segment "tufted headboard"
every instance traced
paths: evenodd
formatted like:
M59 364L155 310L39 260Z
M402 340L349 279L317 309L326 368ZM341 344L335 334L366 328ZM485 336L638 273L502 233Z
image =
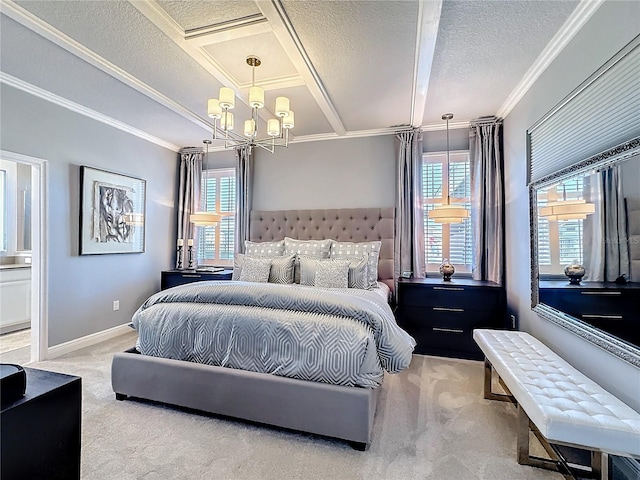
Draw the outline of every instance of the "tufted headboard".
M627 222L630 266L630 280L634 282L640 282L640 197L626 197Z
M393 272L394 256L394 208L357 208L353 209L300 210L263 211L252 210L250 216L249 239L254 242L275 241L283 240L285 236L301 240L314 240L331 239L343 242L349 241L354 242L381 240L382 244L379 259L378 276L379 280L385 282L393 292L394 286Z

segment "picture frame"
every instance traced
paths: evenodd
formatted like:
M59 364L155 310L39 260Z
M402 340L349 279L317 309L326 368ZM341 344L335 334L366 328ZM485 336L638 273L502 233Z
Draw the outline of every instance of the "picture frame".
M145 249L146 213L146 180L85 166L80 166L79 255L90 255L132 253L143 253Z

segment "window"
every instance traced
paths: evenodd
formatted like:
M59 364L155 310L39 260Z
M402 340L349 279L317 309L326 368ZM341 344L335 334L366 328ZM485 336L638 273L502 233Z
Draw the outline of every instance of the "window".
M201 209L205 208L205 194L207 210L217 212L223 216L220 223L214 226L198 227L198 246L197 259L199 265L232 265L234 256L235 228L236 185L235 169L210 169L206 172L203 171L201 189Z
M425 249L426 272L437 272L441 263L447 258L455 266L457 272L471 272L473 262L472 235L472 226L470 217L461 223L453 224L443 224L437 223L428 218L428 211L440 205L446 204L448 195L450 204L461 204L470 209L470 162L468 150L463 152L450 152L449 171L447 171L447 152L425 154L423 157L422 182L424 217Z
M564 267L575 260L583 264L583 247L584 219L550 221L544 217L538 216L538 249L540 273L550 275L560 274L564 275ZM543 207L549 203L564 199L570 200L583 199L584 178L580 176L559 184L538 191L537 198L538 208Z

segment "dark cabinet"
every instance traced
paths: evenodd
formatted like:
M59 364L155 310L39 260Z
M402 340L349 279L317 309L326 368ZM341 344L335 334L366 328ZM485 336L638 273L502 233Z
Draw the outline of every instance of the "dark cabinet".
M396 317L399 325L414 337L418 343L414 352L418 353L472 359L482 359L482 354L472 338L472 331L477 328L505 328L505 312L504 289L499 285L492 282L475 281L470 279L456 279L449 282L434 278L425 279L401 279L398 284Z
M190 270L169 270L161 272L161 290L188 283L203 281L224 280L231 280L233 269L226 269L217 272L213 272Z
M541 281L539 285L539 298L540 302L581 320L595 327L636 345L640 345L640 283L635 282L622 285L618 285L612 282L585 282L579 285L572 285L565 281Z

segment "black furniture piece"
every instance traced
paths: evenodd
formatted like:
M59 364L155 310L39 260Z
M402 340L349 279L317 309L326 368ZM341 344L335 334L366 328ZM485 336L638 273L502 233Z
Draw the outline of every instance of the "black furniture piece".
M192 270L169 270L161 272L161 290L188 283L201 281L224 280L231 280L233 269L226 269L224 270L215 272Z
M640 283L636 282L619 285L613 282L584 282L579 285L572 285L566 280L539 281L539 298L541 302L635 345L640 345Z
M401 278L398 283L396 316L398 324L414 337L417 343L415 353L480 360L484 357L472 337L473 328L504 328L506 313L504 289L497 283L460 278L455 278L446 282L439 278L413 279Z
M81 423L81 377L28 368L24 368L26 375L26 391L25 396L16 401L3 406L0 415L0 448L1 452L0 473L1 480L80 479Z

